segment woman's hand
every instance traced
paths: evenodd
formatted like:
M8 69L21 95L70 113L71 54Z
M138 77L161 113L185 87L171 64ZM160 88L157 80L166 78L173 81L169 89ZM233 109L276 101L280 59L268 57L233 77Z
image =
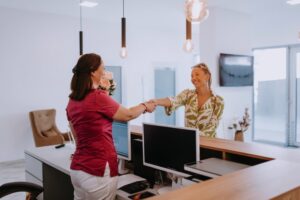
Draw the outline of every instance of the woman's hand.
M150 101L146 102L144 104L146 107L146 112L152 113L155 109L156 108L156 104L154 102Z
M154 105L159 106L170 107L171 105L171 100L170 102L169 98L162 98L160 99L152 99L147 102L151 103L149 102L156 104Z

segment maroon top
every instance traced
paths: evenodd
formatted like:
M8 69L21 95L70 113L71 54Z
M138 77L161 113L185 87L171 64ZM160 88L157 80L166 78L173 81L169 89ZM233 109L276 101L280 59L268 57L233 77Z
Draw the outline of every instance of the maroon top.
M71 165L71 169L76 170L81 170L87 173L98 176L103 176L105 170L106 162L108 162L110 169L110 176L118 176L117 163L117 156L112 137L112 126L113 116L119 108L119 104L115 101L103 91L99 90L92 90L83 100L77 101L70 99L66 109L68 119L72 124L77 136L77 143L76 150L73 157Z

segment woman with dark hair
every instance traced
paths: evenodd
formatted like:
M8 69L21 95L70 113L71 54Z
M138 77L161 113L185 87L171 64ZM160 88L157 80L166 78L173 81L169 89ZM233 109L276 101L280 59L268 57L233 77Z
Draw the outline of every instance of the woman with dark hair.
M76 134L77 140L76 150L72 159L70 175L72 183L74 187L74 200L85 200L114 199L116 192L118 171L117 170L117 156L112 137L112 124L113 120L128 121L137 117L145 112L152 112L155 108L155 104L147 102L135 106L128 109L120 105L116 102L104 91L98 89L100 82L105 70L103 61L99 55L91 53L82 55L73 69L73 75L71 83L71 92L69 102L66 109L68 118Z
M183 91L175 97L171 97L159 99L150 100L157 105L164 106L167 115L169 115L180 106L185 106L185 126L188 127L197 128L202 136L215 137L216 135L216 129L223 112L224 106L223 98L219 96L214 94L211 89L211 74L206 64L202 63L192 66L191 80L196 89L187 89Z

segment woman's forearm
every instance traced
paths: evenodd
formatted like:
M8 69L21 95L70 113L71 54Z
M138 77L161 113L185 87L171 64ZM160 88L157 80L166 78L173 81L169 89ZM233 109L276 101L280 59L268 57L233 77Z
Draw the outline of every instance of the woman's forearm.
M153 112L156 106L152 101L152 103L148 102L144 102L136 106L129 108L128 109L122 106L120 106L116 113L113 117L114 120L124 121L128 121L136 118L142 114L142 113L149 112Z
M169 98L161 98L159 99L154 99L154 101L156 104L157 105L166 107L170 107L171 105L171 100L170 102Z
M133 119L134 119L140 115L142 113L146 112L147 107L146 106L145 104L139 104L139 105L132 107L131 107L128 109L131 115L130 120Z

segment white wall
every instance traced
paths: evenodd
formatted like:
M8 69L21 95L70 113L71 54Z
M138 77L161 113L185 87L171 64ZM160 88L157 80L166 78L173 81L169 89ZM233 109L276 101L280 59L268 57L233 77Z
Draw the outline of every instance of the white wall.
M300 20L299 22L300 14L300 5L292 6L286 4L279 8L275 8L268 12L265 12L263 8L259 9L253 17L252 30L253 39L252 42L252 48L262 47L266 47L291 44L300 44L300 39L298 35L300 31Z
M58 125L64 132L66 129L64 111L67 100L67 95L69 91L70 71L77 56L77 37L73 19L62 18L55 15L51 16L41 13L34 14L15 10L0 8L0 23L1 29L0 46L0 89L2 93L0 101L0 135L1 139L0 144L0 161L11 160L22 158L24 148L33 146L33 140L28 116L28 112L35 109L52 108L57 108L57 119Z
M70 79L72 75L71 70L78 58L78 18L60 15L32 12L6 8L0 8L0 24L1 28L0 47L0 89L2 93L0 100L0 138L0 162L23 158L23 150L34 145L28 115L29 111L38 109L53 108L57 109L57 125L63 131L67 130L67 122L65 114L65 109L68 99ZM84 52L95 52L101 54L106 65L123 66L125 82L124 97L126 106L131 106L153 97L153 69L157 63L167 63L177 69L178 83L186 84L185 71L189 71L192 61L192 55L182 52L182 45L184 41L185 28L184 19L168 27L163 23L144 24L140 21L129 16L127 26L127 35L128 57L125 61L119 58L120 40L120 21L115 22L99 21L85 18L84 25ZM154 116L147 114L132 122L139 125L143 120L151 121ZM145 94L142 94L142 77L144 80Z
M23 150L34 145L28 117L29 110L48 108L55 108L57 112L57 125L64 132L67 128L65 109L68 99L71 70L78 58L78 18L62 15L39 13L31 11L24 11L0 7L0 56L0 90L2 94L0 100L0 162L23 158ZM95 52L101 54L106 65L123 66L124 76L124 94L125 106L131 106L153 97L153 68L167 65L176 69L176 92L192 87L190 80L190 68L194 63L192 54L187 54L181 51L185 36L185 22L182 9L183 5L177 3L176 8L166 13L160 6L157 10L149 1L147 5L142 4L146 10L144 15L135 16L136 9L132 6L127 16L127 42L129 57L123 61L119 56L120 42L120 16L112 15L113 19L103 16L103 20L84 19L84 52ZM225 137L227 122L235 116L241 117L245 107L252 108L252 87L219 87L218 77L219 73L217 60L220 53L251 54L251 49L255 47L266 46L297 42L295 38L298 26L295 22L289 23L291 18L299 19L297 12L286 12L275 18L276 24L272 20L272 16L262 11L258 12L254 17L233 11L215 8L210 10L211 14L207 20L200 25L200 33L197 39L197 26L193 25L193 37L195 42L199 41L200 49L196 47L195 53L200 52L201 60L211 67L213 82L213 87L216 93L224 97L225 107L223 118L218 131L218 137ZM132 122L139 125L142 121L153 121L153 115L147 114ZM177 122L178 125L183 125L183 113L181 109ZM143 79L144 89L141 83ZM249 140L250 134L246 134Z
M248 25L251 23L251 19L249 15L229 10L218 8L210 9L210 17L200 25L200 50L201 60L209 65L212 75L212 83L213 89L216 93L224 98L225 106L223 115L219 125L218 131L217 133L218 137L223 137L228 138L232 136L227 128L229 122L231 122L234 117L242 117L245 107L250 108L250 114L252 109L252 87L219 87L219 69L218 58L220 53L240 54L245 55L251 55L251 27ZM247 139L249 141L251 130L248 130Z

